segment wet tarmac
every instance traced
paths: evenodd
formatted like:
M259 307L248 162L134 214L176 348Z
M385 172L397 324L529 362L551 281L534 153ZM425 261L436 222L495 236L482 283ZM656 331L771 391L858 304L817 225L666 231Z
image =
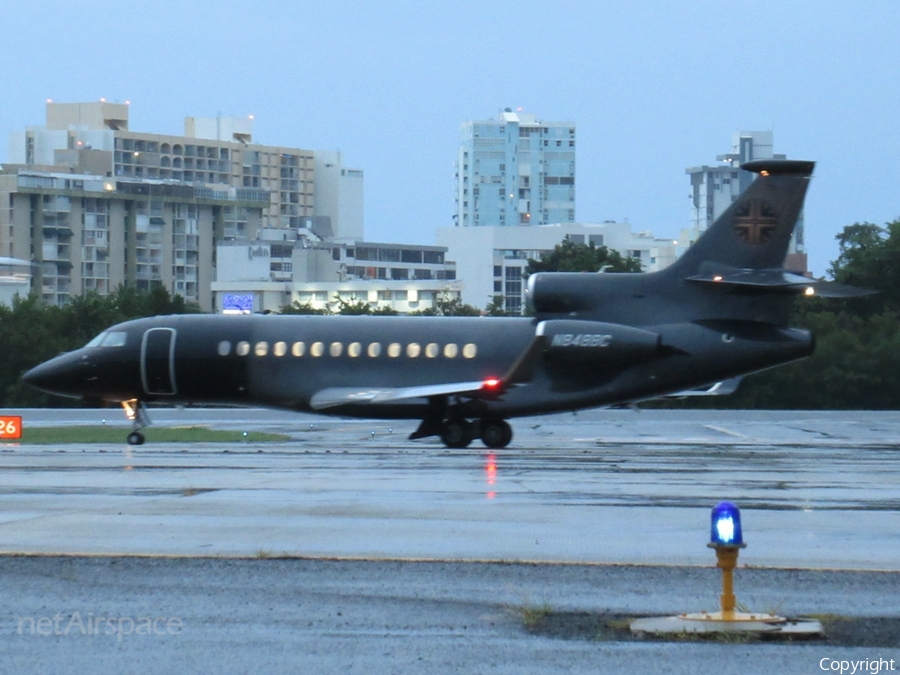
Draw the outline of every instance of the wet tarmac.
M153 411L158 425L208 424L220 428L279 431L293 435L286 443L126 445L127 428L118 411L22 411L27 425L105 422L123 427L122 444L48 446L0 445L0 553L227 556L286 555L317 557L707 565L711 554L706 548L710 507L725 498L741 506L748 548L740 555L742 564L777 567L900 570L900 413L609 411L516 420L514 443L505 450L489 451L476 442L466 450L448 450L435 441L406 441L410 424L333 419L254 410L187 410Z
M413 425L320 418L252 410L160 410L152 413L158 425L196 425L288 433L289 443L126 445L127 426L117 411L22 411L26 426L103 423L122 427L122 444L46 446L0 444L0 555L0 669L12 672L132 672L599 673L817 673L856 663L858 673L900 670L897 629L900 606L900 413L779 413L602 411L515 421L513 446L491 453L476 443L466 450L449 450L437 443L405 440ZM823 640L795 644L637 641L628 636L623 617L715 609L720 586L712 552L707 547L709 508L724 498L742 506L746 541L734 583L739 602L750 608L795 616L815 614L836 630Z

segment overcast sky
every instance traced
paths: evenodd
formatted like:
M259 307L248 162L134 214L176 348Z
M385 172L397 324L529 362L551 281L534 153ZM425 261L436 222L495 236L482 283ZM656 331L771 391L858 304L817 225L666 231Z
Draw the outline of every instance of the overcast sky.
M821 275L837 254L836 233L855 221L882 223L900 217L900 36L900 2L893 0L615 1L543 2L499 0L345 1L256 0L107 2L2 0L0 131L9 132L44 123L44 101L131 101L130 128L136 131L181 134L184 116L254 115L254 141L317 150L342 150L346 165L365 170L366 234L368 240L434 244L434 228L451 225L454 211L454 167L461 121L494 118L503 107L522 108L542 119L577 123L577 221L629 220L633 227L674 239L689 220L689 166L715 163L715 156L729 151L734 130L774 130L775 152L818 162L806 209L807 246L812 270ZM0 134L0 161L7 160L7 133Z

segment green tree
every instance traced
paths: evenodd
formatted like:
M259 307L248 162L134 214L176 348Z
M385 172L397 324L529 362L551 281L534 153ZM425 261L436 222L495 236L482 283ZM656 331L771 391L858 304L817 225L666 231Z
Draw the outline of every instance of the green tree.
M408 313L411 316L480 316L481 312L477 307L462 302L461 298L453 296L448 292L442 292L436 297L434 306Z
M280 313L282 314L295 315L330 315L333 313L327 308L320 309L313 306L310 302L302 303L296 300L290 305L281 306Z
M900 220L894 220L883 227L868 223L856 223L846 227L836 237L839 244L839 255L828 270L830 275L838 282L879 291L879 293L865 298L856 298L846 304L847 311L867 315L887 310L900 311Z
M539 260L529 259L525 271L526 276L539 272L598 272L602 270L610 272L641 272L643 268L639 259L632 257L624 257L617 251L604 246L597 247L593 243L587 244L575 243L567 238L562 242L556 245L552 251L542 253Z
M344 315L372 315L372 307L368 302L356 299L348 301L343 299L338 296L335 296L335 300L338 306L337 314Z
M505 298L501 295L494 295L486 307L484 313L487 316L512 316L516 314L506 311L505 304Z

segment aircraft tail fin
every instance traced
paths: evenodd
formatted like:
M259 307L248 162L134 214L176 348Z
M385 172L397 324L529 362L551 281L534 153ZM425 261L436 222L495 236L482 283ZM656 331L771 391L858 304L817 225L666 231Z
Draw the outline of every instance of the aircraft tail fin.
M760 174L737 199L666 272L683 278L729 270L774 269L782 267L793 231L803 206L805 195L815 162L791 160L759 160L742 164L740 169Z

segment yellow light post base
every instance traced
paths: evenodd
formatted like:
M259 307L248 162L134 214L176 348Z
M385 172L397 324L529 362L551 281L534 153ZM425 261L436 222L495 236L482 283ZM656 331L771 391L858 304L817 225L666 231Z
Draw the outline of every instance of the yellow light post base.
M719 619L721 612L711 613L685 614L677 616L641 618L633 621L630 625L631 632L637 635L645 634L679 639L686 635L710 636L739 634L748 637L765 635L777 639L783 635L783 639L818 636L823 633L821 623L816 620L790 620L765 614L734 613L739 619Z
M730 611L719 611L717 612L705 612L681 614L678 618L685 620L695 621L718 622L758 622L776 624L785 622L786 618L775 615L763 613L753 613Z

